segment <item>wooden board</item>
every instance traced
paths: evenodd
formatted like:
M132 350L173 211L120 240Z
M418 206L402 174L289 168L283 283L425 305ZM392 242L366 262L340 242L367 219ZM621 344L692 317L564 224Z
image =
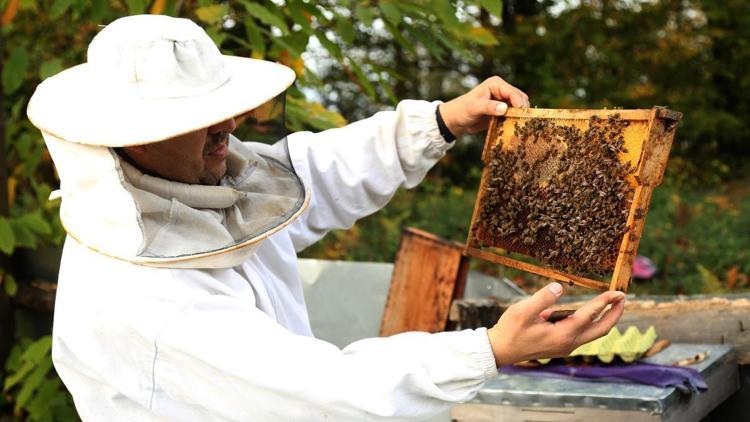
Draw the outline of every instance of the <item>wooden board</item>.
M523 407L483 404L459 404L451 410L451 420L457 422L490 422L503 421L526 422L572 422L591 421L624 422L647 421L651 422L662 421L661 415L652 415L646 412L623 410L616 410L573 407L567 408Z
M627 303L625 312L618 323L618 327L636 326L642 330L650 326L654 326L659 337L668 339L673 342L687 343L733 344L737 351L739 364L744 365L750 364L750 299L739 299L715 298L703 300L692 300L657 303L651 301ZM576 305L565 305L576 308Z
M394 270L387 298L380 330L380 336L388 336L407 331L416 331L439 332L445 330L448 322L448 315L451 303L454 299L462 297L468 271L468 258L462 255L464 246L459 243L447 241L431 234L408 227L402 234L401 241L394 264Z
M465 254L561 281L599 290L614 290L627 291L630 282L632 264L642 232L653 189L661 182L674 136L676 124L681 117L681 113L658 107L650 109L630 110L573 110L551 109L526 109L510 108L504 117L491 119L482 156L485 167L489 161L490 151L497 147L505 148L507 144L499 142L512 142L514 124L528 119L541 118L567 122L563 124L582 128L588 125L588 119L595 115L601 118L617 115L631 123L624 133L626 151L621 158L624 162L630 162L637 170L627 179L634 189L627 219L629 230L621 239L616 261L609 280L596 280L581 274L573 274L555 269L543 264L535 264L510 257L496 249L480 247L479 236L473 229L479 217L481 206L487 187L487 167L483 172L470 227Z

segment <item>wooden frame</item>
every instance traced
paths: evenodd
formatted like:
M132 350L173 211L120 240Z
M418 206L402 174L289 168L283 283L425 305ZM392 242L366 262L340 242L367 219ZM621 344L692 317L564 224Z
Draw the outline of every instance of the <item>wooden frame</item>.
M482 259L568 283L599 290L614 290L627 291L630 282L632 266L637 249L651 197L654 187L661 183L674 135L677 122L681 119L682 114L662 107L656 107L649 109L623 110L579 110L510 108L504 117L491 119L482 156L484 168L471 222L465 253ZM487 250L480 249L474 233L471 228L475 226L486 190L488 173L487 167L491 150L499 137L503 135L503 128L512 128L515 123L529 118L587 121L593 116L604 118L617 115L623 120L639 122L646 127L643 136L630 136L628 141L637 145L640 154L636 156L636 148L631 153L632 157L626 158L635 165L636 170L630 183L635 188L627 220L629 230L622 238L617 258L611 279L607 282L593 279L543 266L525 262Z

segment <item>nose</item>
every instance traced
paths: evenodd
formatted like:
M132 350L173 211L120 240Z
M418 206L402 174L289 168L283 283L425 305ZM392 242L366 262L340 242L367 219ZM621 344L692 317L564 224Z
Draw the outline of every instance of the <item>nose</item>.
M234 118L229 119L209 127L208 133L211 134L222 132L232 133L235 130L237 126L236 122Z

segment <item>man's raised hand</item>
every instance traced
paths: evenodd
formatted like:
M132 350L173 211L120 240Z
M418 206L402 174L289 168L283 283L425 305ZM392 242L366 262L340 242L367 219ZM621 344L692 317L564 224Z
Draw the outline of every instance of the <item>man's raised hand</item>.
M457 137L467 133L475 133L487 128L490 117L504 115L507 110L509 104L514 107L530 107L528 96L522 91L516 88L498 76L494 76L487 79L467 93L458 97L439 106L440 112L449 130Z

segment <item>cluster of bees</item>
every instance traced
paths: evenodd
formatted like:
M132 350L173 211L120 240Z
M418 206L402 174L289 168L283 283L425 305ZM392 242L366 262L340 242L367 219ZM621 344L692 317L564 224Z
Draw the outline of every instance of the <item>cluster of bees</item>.
M626 153L623 132L630 123L615 115L605 119L592 117L586 129L556 123L550 119L536 118L528 120L524 126L516 124L514 136L507 140L507 145L497 144L490 153L479 217L472 228L475 237L482 246L492 246L534 257L552 267L574 273L606 274L614 268L622 238L628 232L627 219L634 189L627 179L635 170L629 161L620 159L621 154Z

